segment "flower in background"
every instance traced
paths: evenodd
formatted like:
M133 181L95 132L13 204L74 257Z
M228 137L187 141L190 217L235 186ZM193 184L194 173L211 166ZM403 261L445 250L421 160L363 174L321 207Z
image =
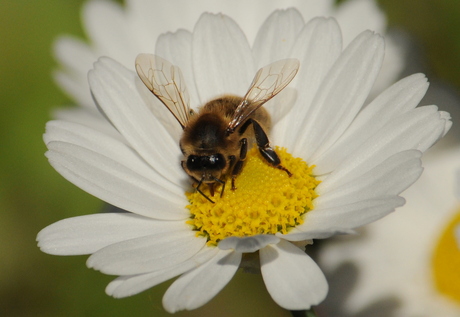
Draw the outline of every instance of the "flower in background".
M395 213L379 221L364 227L361 235L350 239L337 239L326 242L319 250L319 262L329 275L329 280L334 284L345 278L345 274L349 274L345 268L356 269L357 280L355 285L348 284L346 294L336 293L337 298L326 299L323 309L341 316L354 316L372 308L372 304L387 316L433 316L454 317L460 315L460 251L458 234L460 226L460 193L459 189L460 161L460 146L448 148L429 151L423 160L425 170L420 179L402 195L407 199L406 205ZM334 311L334 307L340 307L339 311Z
M38 234L39 245L44 252L60 255L90 254L87 265L107 274L121 275L107 286L107 293L116 297L130 296L179 275L164 295L163 304L169 312L196 308L207 302L225 286L240 266L246 266L255 255L269 293L280 306L292 310L307 309L323 300L327 292L327 282L317 266L302 249L313 239L329 237L337 233L345 233L383 217L405 202L399 195L421 175L420 157L422 153L446 133L451 125L449 115L433 106L415 108L425 93L427 86L426 78L418 73L395 83L366 106L366 101L382 66L384 51L383 38L369 31L361 32L343 51L341 31L334 19L316 18L305 23L299 10L275 10L260 27L251 46L242 28L227 15L202 14L192 31L181 30L160 36L155 46L156 55L165 56L181 68L190 94L190 102L193 109L223 94L244 95L257 69L270 62L288 57L298 58L301 66L297 76L287 89L265 105L273 119L272 144L285 147L287 151L279 149L283 165L293 172L292 177L263 163L256 154L249 153L246 166L236 180L241 186L235 191L229 190L213 204L200 195L186 194L191 188L180 166L181 154L178 144L179 126L171 124L171 116L160 102L147 91L134 71L108 57L100 58L89 75L89 82L96 104L103 114L98 121L107 120L105 128L63 119L48 123L45 139L48 148L47 157L55 169L71 182L102 200L130 212L121 214L106 213L66 219L44 229Z
M127 0L125 6L109 1L87 1L82 13L83 25L89 39L90 45L72 36L63 36L55 42L55 55L62 67L53 74L57 84L83 108L58 110L55 117L87 124L91 124L102 129L106 123L95 110L87 79L87 72L93 68L93 63L101 56L108 56L118 61L126 67L134 70L134 60L139 53L158 53L158 47L162 47L168 32L174 32L179 29L192 30L196 21L203 12L223 13L235 20L242 27L250 45L256 45L255 40L260 26L274 10L295 7L301 13L300 17L305 23L317 16L330 16L336 18L341 26L344 46L348 45L358 34L368 29L385 36L386 24L386 17L373 0L348 0L336 6L333 0L295 0L273 1L262 0L244 1L240 0L230 1L200 0L193 1L183 0L155 0ZM403 52L401 47L395 45L391 37L386 37L386 50L384 64L371 94L373 97L395 81L403 66ZM264 58L259 61L259 67L267 64L268 51ZM280 32L290 31L280 28ZM162 56L168 60L170 56Z

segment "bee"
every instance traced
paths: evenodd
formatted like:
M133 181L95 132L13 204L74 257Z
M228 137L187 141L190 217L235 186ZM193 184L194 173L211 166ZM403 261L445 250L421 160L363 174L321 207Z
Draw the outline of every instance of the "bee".
M179 145L183 155L181 165L184 170L194 181L196 190L208 200L214 202L199 189L204 184L208 185L211 195L214 196L214 185L219 182L222 186L221 197L225 188L225 177L231 176L232 191L236 189L235 180L242 171L248 148L255 142L262 157L272 166L284 171L290 176L292 175L281 163L280 158L270 144L267 133L270 129L271 121L269 114L262 106L286 87L296 75L299 68L299 61L295 59L285 59L270 64L258 70L246 94L242 97L230 95L225 95L210 101L203 105L196 114L189 106L189 97L181 70L176 66L159 56L148 54L139 54L136 59L135 66L137 73L144 84L167 108L178 121L183 130Z

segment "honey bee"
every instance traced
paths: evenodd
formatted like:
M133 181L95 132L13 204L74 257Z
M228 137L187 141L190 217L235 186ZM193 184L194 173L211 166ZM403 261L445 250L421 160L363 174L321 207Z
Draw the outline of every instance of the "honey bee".
M211 196L214 196L214 185L219 182L222 186L221 197L225 188L225 177L231 176L232 191L236 189L235 180L242 170L249 145L255 142L263 158L271 165L286 172L289 176L293 175L281 164L280 159L270 144L267 134L271 125L271 120L269 114L262 106L286 87L296 75L300 62L296 59L285 59L270 64L258 70L247 92L244 97L225 95L210 101L201 107L197 114L190 108L189 97L181 70L176 66L159 56L148 54L138 54L135 63L136 71L144 84L167 108L176 118L183 130L179 145L184 157L181 163L183 170L193 179L197 191L212 203L214 202L199 189L202 184L208 184Z

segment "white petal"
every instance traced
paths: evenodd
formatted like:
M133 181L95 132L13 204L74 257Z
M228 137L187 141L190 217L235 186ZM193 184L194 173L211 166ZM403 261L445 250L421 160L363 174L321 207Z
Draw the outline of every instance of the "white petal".
M255 59L256 67L260 68L272 62L289 57L289 54L298 34L304 25L303 19L299 12L296 9L292 8L291 9L274 11L266 20L259 30L253 46L253 55Z
M181 69L183 75L185 80L186 86L190 96L190 105L194 108L200 105L197 89L195 83L192 64L192 34L189 32L184 30L180 30L175 33L167 33L160 36L157 41L156 46L156 54L164 58Z
M172 284L166 292L163 298L163 305L166 310L171 313L186 309L191 310L199 307L203 305L213 298L231 279L236 272L241 261L242 254L238 252L226 251L221 250L213 259L193 270L183 275Z
M251 51L245 35L239 27L233 20L226 16L221 14L215 15L204 13L194 28L192 47L193 65L194 74L200 100L204 103L218 96L225 94L230 94L243 96L248 89L256 70L253 63Z
M167 268L183 262L189 259L200 251L206 243L206 239L195 236L195 232L183 223L182 226L171 227L168 231L132 239L110 245L98 251L88 258L87 262L87 266L100 271L106 274L121 275L130 275L146 273Z
M278 8L296 7L300 4L304 4L305 0L285 0L281 2L276 0L229 1L201 0L197 1L181 0L169 1L171 0L146 1L128 0L127 5L133 12L133 16L138 17L139 23L143 28L148 30L152 38L156 38L161 33L168 31L174 31L180 28L184 29L191 30L196 22L204 11L212 13L223 13L235 19L240 26L244 29L251 44L256 34L257 29L271 12ZM158 16L153 15L157 12Z
M128 20L124 9L117 3L109 1L90 1L83 8L82 18L87 33L90 37L92 42L99 54L97 55L107 55L117 60L126 66L134 64L135 56L130 48L137 47L135 39L136 35L132 30Z
M46 154L51 165L63 176L68 180L87 192L119 208L152 218L168 220L186 219L188 215L185 209L186 199L180 195L180 191L170 191L164 187L167 183L156 183L143 175L135 172L131 167L139 170L144 169L148 174L152 174L151 170L146 169L141 160L134 155L130 159L130 165L121 165L125 162L116 161L119 157L112 158L73 144L55 141L48 144L49 150ZM130 148L117 147L123 149L127 155Z
M326 75L330 68L340 55L342 48L341 33L339 27L334 19L315 18L308 23L299 34L289 57L294 57L299 59L301 64L299 72L287 89L297 88L297 102L284 118L273 127L273 143L285 146L292 152L299 137L299 133L303 133L304 129L304 122L310 114L312 100L322 81ZM281 96L276 96L275 100L277 103ZM285 107L284 103L279 103L279 107ZM298 156L298 152L293 154ZM272 117L276 120L275 116Z
M69 71L76 73L83 78L86 78L86 71L91 68L92 64L96 60L98 56L92 51L88 45L81 40L73 37L67 36L61 36L55 41L54 46L54 52L56 58L59 62L67 67Z
M384 12L380 9L375 1L361 0L351 0L340 3L337 7L337 9L334 15L341 26L344 36L344 43L347 44L351 42L361 31L368 29L383 34L386 26L386 18Z
M158 233L164 232L176 227L180 227L184 225L183 221L176 222L166 221L158 221L141 216L129 213L105 213L75 217L62 220L48 226L40 231L37 236L38 245L43 252L56 255L78 255L94 253L102 248L115 243L152 234L153 232Z
M404 205L405 199L397 196L389 196L376 199L372 199L358 202L347 205L343 205L327 209L316 208L305 215L305 223L295 228L308 234L303 237L304 239L325 238L337 232L341 232L353 229L381 218L393 211L397 207ZM325 232L320 237L317 233L321 231Z
M260 250L261 271L268 291L275 302L283 308L291 310L301 310L308 309L313 305L319 304L326 296L328 289L328 285L323 273L313 260L301 250L287 241L281 240L279 244L267 246Z
M99 106L110 121L129 143L156 171L167 179L176 180L183 178L184 173L180 166L180 150L178 144L178 140L174 140L160 120L154 116L138 91L136 83L141 81L134 72L128 70L116 62L108 58L100 58L95 67L88 75L92 92Z
M322 174L335 169L337 164L342 161L368 139L387 123L404 113L416 107L425 94L428 87L427 80L423 74L415 74L399 81L386 90L360 112L349 128L332 148L317 159L322 163L314 172Z
M57 39L54 44L54 54L56 59L64 66L65 70L58 70L53 72L53 76L56 83L68 94L81 105L87 107L94 108L94 104L91 97L87 80L87 72L91 67L93 63L97 58L97 54L85 43L79 39L68 36L62 36Z
M279 238L272 235L255 235L257 236L245 237L230 237L223 240L218 244L219 249L223 250L227 250L231 249L237 252L246 253L251 253L259 250L267 245L271 244L275 244L279 242Z
M100 132L120 141L121 142L126 143L126 141L120 134L95 107L91 108L83 107L71 107L67 108L60 108L53 111L53 117L60 121L65 121L85 126ZM45 141L46 144L50 141Z
M59 87L68 95L72 98L80 105L90 108L94 108L94 104L93 100L92 100L86 75L84 76L79 76L76 74L69 74L66 72L58 70L52 73L54 80Z
M427 106L417 108L402 114L387 124L367 140L353 153L340 163L336 170L326 177L323 181L320 186L331 188L339 186L361 175L396 153L410 149L416 149L423 152L438 140L444 131L446 121L443 119L435 106ZM320 161L315 162L310 162L318 166L322 165ZM365 130L360 133L366 133Z
M452 119L450 113L444 111L440 111L440 116L445 122L444 129L442 135L440 136L441 138L445 136L452 126L453 122L450 120Z
M345 50L326 76L313 101L311 110L304 123L304 128L295 145L295 153L303 153L302 156L309 162L326 150L336 141L349 125L361 108L378 74L383 59L384 49L383 39L379 36L366 31L356 38Z
M400 33L395 32L394 34L388 32L385 36L385 57L379 74L370 93L370 100L386 89L392 84L396 82L403 75L402 71L406 68L406 59L408 55L408 47L410 44L399 39ZM385 33L377 32L383 34Z
M196 268L210 260L218 252L218 248L203 248L201 251L191 258L175 266L170 267L150 273L137 275L122 276L112 281L106 288L106 293L116 298L120 298L134 295L183 273Z
M317 191L319 196L315 200L315 205L320 206L325 209L343 205L347 205L362 200L377 198L381 196L398 195L416 181L420 176L423 170L421 166L421 160L422 152L415 150L409 150L394 155L371 170L359 177L332 190L328 191L327 186L320 187Z
M127 187L129 179L139 178L138 182L146 182L151 184L145 187L143 191L153 186L154 189L146 195L151 196L146 201L157 198L160 201L154 201L154 205L147 206L150 208L153 206L157 207L161 206L161 201L165 200L171 204L167 209L177 207L177 210L182 210L186 200L183 194L183 186L178 184L177 180L166 179L160 175L149 166L127 145L125 140L120 137L112 139L111 134L106 134L76 123L60 121L50 121L47 125L44 141L50 148L58 146L66 148L76 146L80 148L84 151L89 150L94 158L100 157L100 172L105 169L109 169L109 165L115 163L114 171L108 171L109 174L113 173L114 178L117 173L116 166L121 165L129 170L127 173L132 174L126 178L126 182L122 186L117 194L120 197L126 196ZM89 174L87 180L95 184L99 184L101 188L109 188L97 176ZM69 152L70 157L78 157L82 154L77 152ZM90 161L90 157L86 158L83 158L87 165ZM53 163L63 165L65 161L56 161ZM84 169L81 171L73 170L74 173L85 173ZM155 217L151 212L147 216ZM54 155L51 150L47 155ZM168 213L177 213L174 211L168 211ZM108 165L101 164L106 161ZM109 203L116 205L114 201ZM55 144L50 146L50 142Z

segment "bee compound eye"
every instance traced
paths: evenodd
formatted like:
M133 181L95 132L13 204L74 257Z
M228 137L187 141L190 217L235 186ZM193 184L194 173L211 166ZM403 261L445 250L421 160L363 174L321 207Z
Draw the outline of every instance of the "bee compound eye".
M220 170L224 168L226 163L223 155L218 153L219 154L215 154L204 156L190 155L187 159L187 164L186 162L187 168L191 171L215 170Z
M201 161L200 156L192 155L190 155L187 159L186 165L189 170L192 171L197 170L201 170Z
M208 164L210 169L223 169L225 166L225 159L222 154L216 154L208 156L209 160Z

